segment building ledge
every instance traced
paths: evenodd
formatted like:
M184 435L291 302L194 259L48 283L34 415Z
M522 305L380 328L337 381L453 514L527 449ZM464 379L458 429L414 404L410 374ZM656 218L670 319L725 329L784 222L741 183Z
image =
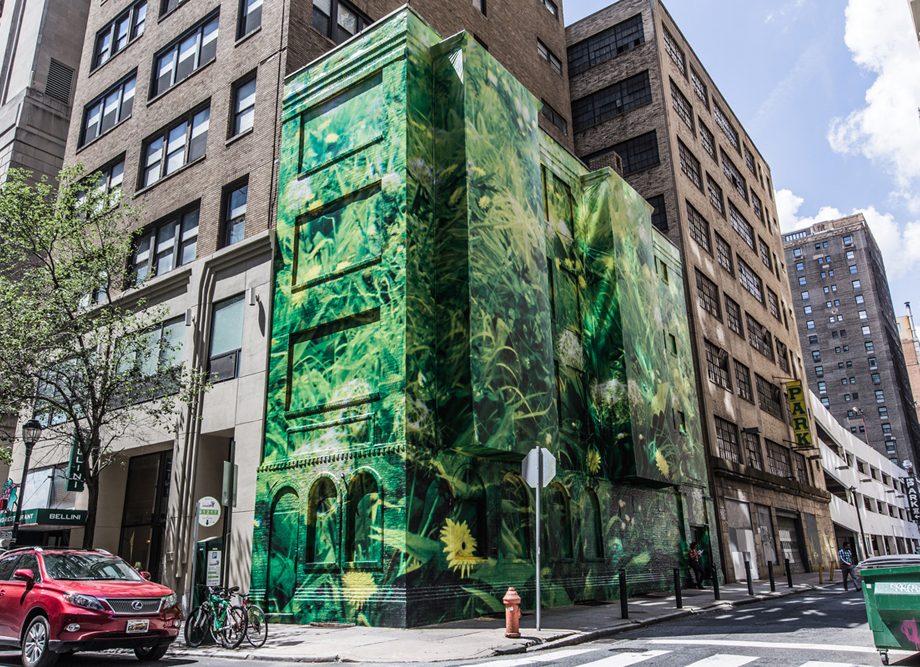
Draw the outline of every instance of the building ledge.
M713 471L716 476L743 482L798 496L805 497L827 504L831 503L831 494L823 489L803 484L795 480L774 475L750 466L738 464L722 459L711 457L710 460Z

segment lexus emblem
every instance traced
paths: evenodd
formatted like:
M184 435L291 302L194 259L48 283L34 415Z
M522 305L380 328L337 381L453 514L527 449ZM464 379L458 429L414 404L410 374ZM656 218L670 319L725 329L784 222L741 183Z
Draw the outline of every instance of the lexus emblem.
M131 604L132 609L136 611L140 611L143 607L143 603L139 600L134 600Z

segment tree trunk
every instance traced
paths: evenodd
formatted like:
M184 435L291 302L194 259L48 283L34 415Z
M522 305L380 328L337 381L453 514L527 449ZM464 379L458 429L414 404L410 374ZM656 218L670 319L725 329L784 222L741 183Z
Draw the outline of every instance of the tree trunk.
M87 517L84 532L82 549L93 549L97 509L99 497L98 480L97 474L92 474L88 468L85 483L88 495Z

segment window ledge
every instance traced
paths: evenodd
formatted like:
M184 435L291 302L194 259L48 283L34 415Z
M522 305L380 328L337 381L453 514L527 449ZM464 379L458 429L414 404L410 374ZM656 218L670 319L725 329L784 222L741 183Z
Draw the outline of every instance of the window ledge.
M101 70L107 65L130 48L130 46L140 40L143 36L143 33L141 35L132 40L122 49L112 56L105 62L95 68L90 70L87 76L89 78Z
M253 133L254 128L250 128L238 134L231 137L225 141L225 146L229 146L235 143L245 137Z
M135 191L133 196L136 197L145 194L160 184L172 178L177 175L182 173L189 168L202 162L206 159L207 155L206 154L190 162L187 163L175 171L161 178L153 184L146 186Z
M207 63L206 63L190 74L181 81L176 83L166 90L151 98L146 101L146 106L148 107L155 103L170 93L178 88L184 83L192 79L199 73L203 71L215 62L216 62L216 57Z
M240 46L242 44L258 33L262 30L261 24L260 26L251 31L245 35L237 39L234 45L234 47Z
M75 156L88 147L93 145L101 140L102 138L107 136L122 124L130 120L133 114L121 120L106 131L99 135L89 142L79 146L75 152ZM82 126L81 128L81 134L82 132Z

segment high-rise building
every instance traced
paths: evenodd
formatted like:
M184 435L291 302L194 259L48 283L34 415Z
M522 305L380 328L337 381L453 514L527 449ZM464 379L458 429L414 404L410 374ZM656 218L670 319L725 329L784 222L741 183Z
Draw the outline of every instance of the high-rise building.
M785 257L790 282L794 287L793 299L799 336L807 360L805 376L811 389L834 416L861 439L899 465L908 460L916 463L920 449L920 431L881 252L863 215L859 213L847 217L819 223L784 236Z
M794 569L817 567L826 538L833 534L820 466L794 447L782 383L802 376L802 361L783 258L769 167L664 6L657 0L621 0L566 28L575 151L592 169L613 164L619 154L625 179L654 206L653 222L680 248L706 445L727 579L744 578L744 561L750 561L754 576L764 576L766 565L789 559Z
M910 310L909 302L907 305L909 315L897 317L897 325L912 395L913 405L920 419L920 343Z

